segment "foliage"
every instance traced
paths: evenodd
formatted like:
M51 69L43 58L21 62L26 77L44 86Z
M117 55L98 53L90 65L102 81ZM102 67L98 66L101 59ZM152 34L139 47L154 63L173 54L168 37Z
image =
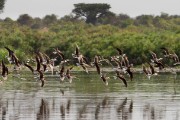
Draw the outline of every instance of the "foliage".
M117 54L115 47L122 49L127 55L132 63L136 65L140 65L146 59L151 57L149 50L153 51L157 53L158 57L163 57L160 47L167 47L172 52L176 52L180 57L180 16L176 15L172 16L168 15L153 16L149 15L143 15L136 18L131 18L125 14L118 14L120 15L111 14L98 20L98 25L87 24L81 19L79 19L74 16L70 15L63 18L59 19L54 15L50 15L43 18L33 18L27 14L19 17L15 22L11 18L7 18L0 22L0 59L3 59L7 55L7 51L3 47L7 46L16 52L17 56L22 60L25 60L30 57L33 57L35 51L39 50L46 53L51 57L53 48L58 48L64 53L66 58L71 58L73 53L75 49L76 43L80 48L80 52L84 54L87 58L93 60L94 55L101 55L107 58L113 55Z
M18 23L22 25L24 25L31 26L33 22L33 18L27 14L23 14L22 16L21 14L17 20Z
M109 12L110 6L109 4L101 3L96 3L90 4L80 3L78 4L74 4L74 8L75 7L72 12L76 14L79 17L85 17L86 19L86 23L89 23L96 24L97 20L101 17L105 15Z
M44 26L45 25L49 25L55 23L57 20L57 16L53 14L51 15L46 15L43 19Z

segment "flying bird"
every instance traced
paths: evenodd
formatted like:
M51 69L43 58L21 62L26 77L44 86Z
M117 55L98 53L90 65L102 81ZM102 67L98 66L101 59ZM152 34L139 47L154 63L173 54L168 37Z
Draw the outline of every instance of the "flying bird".
M63 81L64 81L65 75L65 69L64 65L62 65L59 73L60 75L60 80Z
M127 70L127 72L130 77L130 78L132 82L133 77L133 73L131 69L131 67L127 67L126 72Z
M151 63L148 62L149 67L146 67L143 63L142 65L143 71L148 78L149 79L150 79L152 75L157 75L157 73Z
M80 54L79 47L76 43L76 47L74 53L72 54L73 58L75 58L79 57Z
M120 81L121 79L124 84L126 88L127 86L127 82L123 74L122 74L118 71L116 69L116 75L118 79L119 77Z
M69 68L66 70L66 77L69 81L69 83L72 83L73 78L75 78L75 76L72 76L70 72L71 69L72 71L73 66Z
M35 56L36 62L36 71L40 71L41 66L40 61L38 56L37 55Z
M8 51L8 58L7 56L8 61L12 64L13 63L14 64L18 67L20 67L21 62L20 62L18 58L15 54L14 51L13 51L7 47L4 48Z
M107 74L101 73L101 76L100 77L105 85L108 86L108 82L107 79L111 79L105 75Z
M34 68L28 64L26 63L24 63L24 67L25 66L30 69L33 74L34 74Z

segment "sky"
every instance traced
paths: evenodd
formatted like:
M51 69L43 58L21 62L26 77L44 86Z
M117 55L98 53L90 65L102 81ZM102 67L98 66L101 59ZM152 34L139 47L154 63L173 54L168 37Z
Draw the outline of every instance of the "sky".
M66 15L69 15L74 7L74 4L79 3L106 3L110 4L111 8L110 11L119 14L121 13L129 15L131 17L135 17L139 15L145 14L150 15L160 15L163 11L163 13L167 13L170 15L180 15L180 0L6 0L5 7L3 13L0 14L0 18L3 19L7 17L9 17L12 19L16 20L19 16L20 15L24 14L28 14L32 17L38 17L42 18L46 15L50 15L53 14L57 15L58 19Z

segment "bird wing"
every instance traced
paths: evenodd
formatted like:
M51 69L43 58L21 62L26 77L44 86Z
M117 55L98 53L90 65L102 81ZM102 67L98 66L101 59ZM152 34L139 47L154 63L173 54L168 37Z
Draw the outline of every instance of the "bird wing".
M24 66L28 67L32 72L33 74L34 70L30 65L29 65L25 63L24 62Z
M47 64L50 64L50 59L48 55L44 53L43 54L44 58L45 57Z
M121 49L117 48L115 49L117 50L119 55L122 55L123 53L123 51Z
M5 76L6 71L6 67L3 60L2 61L2 76Z
M80 54L78 45L76 43L75 55L78 56L80 55L78 54Z
M143 64L143 71L147 76L148 74L148 73L147 69Z
M107 87L108 84L105 74L102 74L101 77L102 80Z
M98 64L99 63L95 63L95 65L96 69L99 75L101 71L100 72L100 68Z
M156 52L155 54L153 51L150 51L151 55L154 61L154 59L158 59L157 58Z
M160 48L165 51L164 52L163 51L164 55L169 55L169 50L167 48L163 47Z
M36 67L36 71L40 71L40 63L39 58L36 54L36 64L37 62Z
M13 53L12 56L13 60L14 60L16 65L19 67L20 63L20 62L16 55Z
M40 80L43 80L44 76L42 72L43 71L38 71L40 76L40 78L39 76Z
M133 77L133 73L129 67L128 68L127 70L126 70L129 75L130 75L131 80L132 82Z
M179 58L175 52L173 55L173 58L174 62L178 63L179 61L180 63Z
M118 78L120 78L123 82L125 86L126 87L127 87L127 83L126 80L123 75L119 75Z
M63 52L57 49L56 50L58 54L61 58L63 60L65 60L64 54L62 53Z
M8 50L9 57L11 57L14 52L7 47L3 47L7 50Z
M154 67L149 63L148 63L150 67L151 73L152 74L156 73L155 72Z
M64 74L65 68L63 64L60 70L60 74Z

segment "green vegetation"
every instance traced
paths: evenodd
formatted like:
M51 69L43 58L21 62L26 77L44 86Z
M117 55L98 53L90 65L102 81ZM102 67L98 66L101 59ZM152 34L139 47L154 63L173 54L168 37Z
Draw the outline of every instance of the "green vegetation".
M96 25L91 24L87 24L84 19L77 18L72 15L63 16L65 17L59 19L54 15L48 15L43 18L33 18L26 14L22 15L15 21L10 18L7 18L3 20L0 20L0 59L4 59L5 55L7 55L7 51L3 47L7 46L15 51L20 60L24 60L32 56L35 51L39 50L46 53L51 56L53 49L57 47L62 51L63 51L66 57L71 58L71 54L75 49L75 43L80 47L80 51L87 57L92 59L95 55L100 54L107 58L107 57L118 54L114 47L117 47L123 50L128 56L130 61L136 65L141 64L146 57L149 58L151 57L149 51L150 50L154 51L157 55L163 57L160 48L162 47L166 47L172 51L176 52L179 57L180 55L180 16L176 15L173 16L163 13L159 16L145 15L138 16L135 18L131 18L127 15L123 14L118 15L110 14L99 19Z

